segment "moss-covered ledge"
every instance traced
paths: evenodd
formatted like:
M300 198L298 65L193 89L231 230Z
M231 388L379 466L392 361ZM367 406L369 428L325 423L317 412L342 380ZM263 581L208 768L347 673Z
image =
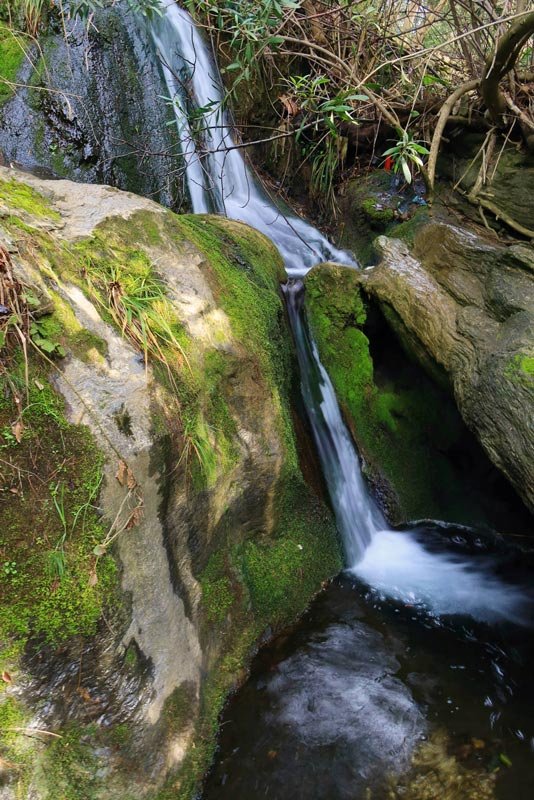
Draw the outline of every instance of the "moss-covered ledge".
M283 265L271 242L242 224L207 216L177 216L146 200L105 187L42 180L0 167L0 242L20 282L19 301L28 313L28 362L11 332L3 370L8 382L1 405L2 452L18 470L13 487L22 494L1 493L0 502L15 497L22 510L6 550L5 573L0 579L5 600L3 662L10 676L0 708L8 728L37 724L51 734L30 747L19 731L0 740L3 758L20 766L7 774L10 792L51 799L55 787L74 800L85 798L191 797L212 756L220 711L226 695L238 683L258 642L296 617L325 580L341 567L333 517L302 480L290 412L293 357L278 287ZM39 573L18 612L21 624L14 626L18 592Z

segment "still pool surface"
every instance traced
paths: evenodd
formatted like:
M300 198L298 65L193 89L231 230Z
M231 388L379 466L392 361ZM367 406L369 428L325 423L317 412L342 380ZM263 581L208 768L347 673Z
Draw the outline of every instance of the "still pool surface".
M534 633L530 626L528 602L522 610L522 625L503 620L488 624L469 616L432 614L427 609L385 596L358 578L345 573L319 595L298 625L262 650L255 659L250 678L230 702L223 716L219 752L203 793L203 800L260 800L360 800L404 797L425 800L470 800L495 797L504 800L532 800L534 796ZM433 554L454 559L462 548L476 569L481 540L449 529L445 535L428 532ZM494 554L500 582L514 594L529 581L528 556ZM492 544L482 546L486 570Z

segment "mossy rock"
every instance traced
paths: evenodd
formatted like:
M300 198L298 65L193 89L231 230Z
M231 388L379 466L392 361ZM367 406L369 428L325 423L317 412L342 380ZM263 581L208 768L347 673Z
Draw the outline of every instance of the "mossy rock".
M381 233L403 236L410 235L409 231L418 225L412 218L419 220L427 213L425 208L420 206L421 200L414 187L398 190L398 177L384 170L376 170L349 181L342 188L339 198L340 209L338 231L343 246L353 251L363 265L376 263L377 255L373 246L373 242L377 235Z
M486 519L487 510L478 498L478 475L463 474L461 463L470 464L473 474L489 468L483 458L481 468L476 467L476 450L448 393L433 382L413 363L408 360L389 331L384 319L363 293L361 272L328 264L313 268L306 278L306 312L310 327L318 346L321 359L331 378L345 417L364 462L364 470L392 522L399 523L422 518L432 518L474 524ZM461 442L465 447L465 454L461 454Z
M9 338L8 387L0 409L6 449L15 469L9 498L10 532L4 559L4 607L0 623L11 644L3 650L4 666L14 673L21 669L20 657L43 693L58 672L71 692L67 723L59 692L47 707L65 738L45 750L16 777L20 793L36 789L38 797L49 797L48 773L69 799L132 798L145 780L155 795L162 779L161 754L175 747L184 754L168 783L173 797L191 798L213 754L220 710L228 693L242 678L259 639L291 622L342 563L333 516L303 481L291 416L295 364L278 283L284 274L280 256L269 240L243 224L213 216L175 215L146 200L105 187L42 180L0 167L0 194L5 207L0 234L27 287L37 275L46 291L48 313L36 318L28 370L15 338ZM107 703L110 731L86 720L93 695ZM17 428L17 392L23 397L28 384L28 397ZM82 651L83 686L74 684ZM110 748L111 760L102 772L102 749ZM31 719L33 695L19 713ZM36 470L35 489L28 485L28 471Z

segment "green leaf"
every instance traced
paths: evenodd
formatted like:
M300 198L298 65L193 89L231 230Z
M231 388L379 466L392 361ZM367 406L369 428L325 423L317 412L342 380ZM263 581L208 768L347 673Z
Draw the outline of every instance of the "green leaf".
M98 557L102 556L106 554L106 548L105 546L101 544L102 545L96 545L93 549L93 554Z
M28 305L35 308L39 306L39 299L32 293L28 291L24 293L23 298Z
M47 353L52 353L56 350L57 344L47 339L43 338L39 336L34 338L35 344L42 350Z
M415 151L424 155L428 155L430 151L424 146L416 143L412 143L412 147Z
M499 757L500 761L506 766L510 768L511 766L512 768L512 762L509 757L505 754L500 752Z
M275 36L271 36L268 40L268 45L273 45L271 44L277 45L285 43L285 36L276 35Z
M431 75L425 75L422 80L423 86L429 86L435 84L439 84L445 86L448 84L441 78L437 76Z

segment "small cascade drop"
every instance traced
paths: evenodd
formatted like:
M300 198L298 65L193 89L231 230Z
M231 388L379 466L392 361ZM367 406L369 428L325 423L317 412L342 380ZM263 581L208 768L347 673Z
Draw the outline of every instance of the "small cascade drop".
M151 33L160 57L169 94L173 101L177 128L180 138L192 208L195 213L217 212L246 223L260 231L272 240L282 255L290 281L285 288L301 373L303 395L344 547L349 571L380 594L433 614L467 614L484 621L508 620L526 624L525 594L521 587L511 587L494 575L492 563L452 555L445 550L431 552L413 532L392 532L364 483L358 456L342 417L331 381L320 360L317 348L303 318L302 304L303 288L299 279L318 263L331 260L353 268L357 266L349 254L337 249L315 228L294 214L281 211L255 179L232 136L223 103L224 92L217 68L189 13L169 1L164 14L152 21Z
M320 360L316 345L304 323L302 313L303 287L301 282L291 282L285 289L290 319L295 339L301 377L302 392L335 514L344 545L347 563L351 565L358 563L377 532L388 528L386 521L367 489L362 475L358 458L350 435L343 420L332 383Z

